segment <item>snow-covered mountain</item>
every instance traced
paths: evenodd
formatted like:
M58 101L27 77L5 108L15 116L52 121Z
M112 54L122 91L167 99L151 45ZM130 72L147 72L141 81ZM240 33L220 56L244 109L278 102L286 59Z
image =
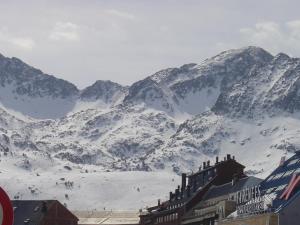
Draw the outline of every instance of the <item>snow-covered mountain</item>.
M43 73L43 72L28 65L16 58L6 58L0 54L0 101L4 108L10 109L35 118L55 118L63 116L67 112L74 106L74 99L78 94L78 90L76 86L66 81Z
M63 198L71 207L76 208L75 197L82 191L80 181L82 176L86 184L102 187L104 178L110 180L118 187L118 181L131 196L133 208L148 204L150 199L145 200L140 196L160 196L156 185L161 185L161 179L166 179L166 184L158 189L162 192L168 193L168 188L176 185L177 174L183 171L196 171L203 160L210 160L217 155L233 154L248 167L248 173L263 177L276 166L282 156L291 154L300 148L300 112L299 78L300 74L300 59L290 57L282 53L274 56L259 47L248 47L223 52L198 64L187 64L180 67L162 70L128 87L109 81L97 81L92 85L82 90L68 82L43 73L18 59L0 56L0 136L1 168L0 179L14 198L33 198L52 197ZM96 207L101 208L108 204L108 196L113 199L109 185L104 188ZM18 179L22 187L27 185L29 189L25 191L11 185L11 174L20 174ZM86 193L83 199L94 199L96 188L91 188L91 193ZM48 187L59 190L55 196L45 194ZM158 180L144 181L152 173L157 174ZM154 189L145 188L145 192L136 184L146 184ZM132 183L126 181L121 172L132 178ZM70 182L76 181L77 186L70 188ZM46 178L53 175L51 182ZM131 187L134 191L128 192ZM127 174L138 174L133 176Z

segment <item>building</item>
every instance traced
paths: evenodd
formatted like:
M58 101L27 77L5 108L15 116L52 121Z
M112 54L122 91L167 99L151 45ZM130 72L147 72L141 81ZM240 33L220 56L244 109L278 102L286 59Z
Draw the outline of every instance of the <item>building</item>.
M203 167L196 173L190 174L191 175L182 174L182 182L180 187L179 185L175 191L169 193L169 199L163 203L159 200L157 205L148 209L147 212L140 215L140 223L144 225L158 224L167 225L178 225L183 223L186 224L214 224L216 219L215 214L201 222L204 223L194 223L187 214L192 215L195 211L199 203L203 201L206 195L211 188L229 183L234 179L238 180L247 177L244 173L244 166L237 162L234 157L232 157L228 154L223 161L219 161L218 157L216 157L216 161L212 166L209 161L203 163Z
M236 211L236 206L235 193L246 188L250 188L258 185L262 180L258 178L254 177L248 177L246 176L239 179L235 178L232 181L222 185L215 186L215 185L210 188L203 197L201 201L192 208L191 210L187 211L183 217L181 224L185 224L198 225L210 225L215 224L219 221L225 218L235 211Z
M56 200L39 201L37 200L16 200L12 201L14 212L14 225L23 225L21 224L28 225L78 225L78 218L73 214L64 206L60 202Z
M79 219L78 225L95 225L99 224L112 225L135 225L139 224L139 212L129 211L75 211L74 213Z
M263 214L249 215L244 217L242 216L234 218L229 218L224 220L217 224L220 225L278 225L278 215L273 213L265 213ZM290 225L288 224L283 224L286 225Z
M220 225L237 225L241 224L246 225L300 225L300 210L299 212L300 205L300 152L296 152L296 154L287 160L282 159L280 164L265 180L261 182L257 196L253 195L248 198L246 196L246 201L237 201L237 209L235 213L220 223Z

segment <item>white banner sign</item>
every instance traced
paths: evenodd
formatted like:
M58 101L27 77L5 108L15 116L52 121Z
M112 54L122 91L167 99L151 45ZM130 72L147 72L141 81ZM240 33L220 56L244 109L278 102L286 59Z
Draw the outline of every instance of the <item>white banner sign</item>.
M254 187L247 188L232 194L231 193L228 200L232 200L236 201L237 209L237 214L239 215L255 213L263 211L265 207L264 200L264 199L261 195L260 186L252 186Z

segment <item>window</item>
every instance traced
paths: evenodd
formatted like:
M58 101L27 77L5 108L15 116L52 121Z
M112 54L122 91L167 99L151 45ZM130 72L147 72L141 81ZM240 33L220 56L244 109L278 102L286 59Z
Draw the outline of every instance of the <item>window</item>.
M284 185L280 185L276 190L276 192L278 192L282 190L286 187L286 184L282 184Z
M276 175L276 174L271 176L265 181L268 182L269 182L273 180Z
M274 180L281 178L283 176L285 172L282 172L277 174L273 177L273 181Z
M300 173L300 168L298 168L293 172L296 173Z
M299 159L293 159L295 160L291 160L288 164L288 166L294 165L295 164L299 162Z
M287 177L293 174L295 170L293 169L294 170L290 170L285 173L283 177Z
M269 194L273 192L278 188L276 187L272 187L268 189L267 189L265 194Z

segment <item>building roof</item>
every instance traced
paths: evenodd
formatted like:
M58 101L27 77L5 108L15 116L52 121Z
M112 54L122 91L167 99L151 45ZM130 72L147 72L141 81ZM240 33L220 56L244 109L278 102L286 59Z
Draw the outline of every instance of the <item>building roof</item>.
M111 225L132 225L139 224L139 212L131 211L74 211L74 213L79 219L78 225L83 225L102 224Z
M230 154L227 154L227 157L224 157L224 160L220 161L218 157L216 157L216 161L213 165L208 161L203 163L203 169L201 166L196 173L188 174L187 177L182 176L182 186L178 185L178 186L174 193L170 191L169 199L159 205L148 208L149 213L141 216L142 217L146 217L157 216L172 213L179 210L184 206L186 210L190 210L194 206L200 201L202 201L204 196L209 189L213 185L219 185L223 183L228 182L235 176L240 177L240 178L245 176L243 171L245 166L236 161L234 155L232 158ZM188 182L186 183L186 177Z
M241 164L237 161L236 162L234 155L232 158L230 154L227 154L227 157L224 157L224 160L218 161L217 161L214 163L210 164L210 160L209 162L208 160L209 164L208 162L205 167L203 166L202 168L200 165L199 171L198 171L194 173L188 174L188 177L195 177L200 175L206 172L207 171L212 170L221 165L224 164L228 163L228 161L232 161L231 160L238 164L242 167L245 168L245 166Z
M45 211L43 211L43 205L49 208L55 203L55 200L40 201L34 200L15 200L17 201L12 201L14 212L14 224L17 225L23 224L30 225L35 225L39 224L42 219L43 219L45 215Z
M248 187L252 187L257 185L262 182L262 179L261 179L254 177L245 177L240 179L234 184L236 185L232 185L232 182L227 183L222 185L214 186L213 185L205 195L203 199L204 200L206 200L222 196L239 191Z
M292 157L288 159L281 165L274 170L261 184L261 186L262 194L268 198L273 199L273 206L272 206L274 210L281 208L288 203L288 201L293 199L292 197L288 200L280 199L280 197L289 183L293 175L296 174L300 173L300 151L298 151ZM293 192L294 196L295 195L299 192L300 192L300 187L296 187Z
M67 213L71 215L74 219L78 220L76 216L73 214L58 201L56 200L13 200L12 203L14 211L14 224L17 225L23 224L26 225L36 225L40 224L43 219L47 216L47 212L51 210L52 207L59 204L64 209L65 209ZM62 215L66 215L65 213Z

